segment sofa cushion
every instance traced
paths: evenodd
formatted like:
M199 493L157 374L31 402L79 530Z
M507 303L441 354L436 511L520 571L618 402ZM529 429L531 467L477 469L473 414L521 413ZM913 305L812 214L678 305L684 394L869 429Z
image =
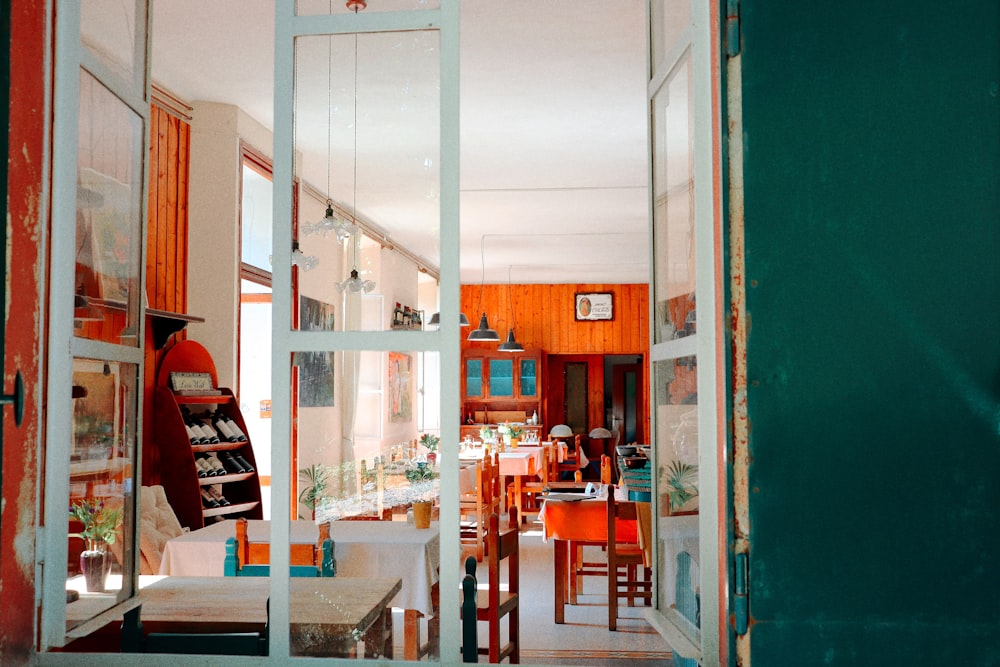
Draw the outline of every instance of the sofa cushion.
M169 539L180 535L184 532L166 497L163 486L141 486L140 496L141 510L139 530L140 564L140 574L158 574L164 546Z

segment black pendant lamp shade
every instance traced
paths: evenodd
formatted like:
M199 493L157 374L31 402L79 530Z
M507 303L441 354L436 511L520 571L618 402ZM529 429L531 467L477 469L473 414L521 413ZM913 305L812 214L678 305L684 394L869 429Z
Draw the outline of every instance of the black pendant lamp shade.
M524 347L520 343L515 340L513 328L510 328L508 332L507 340L498 346L498 351L511 352L523 351Z
M496 331L490 328L488 322L485 312L482 315L478 328L472 330L466 339L470 341L500 341L500 336Z
M441 313L437 312L433 314L428 322L428 326L440 326L440 314ZM467 317L464 313L460 313L460 327L467 327L471 325Z

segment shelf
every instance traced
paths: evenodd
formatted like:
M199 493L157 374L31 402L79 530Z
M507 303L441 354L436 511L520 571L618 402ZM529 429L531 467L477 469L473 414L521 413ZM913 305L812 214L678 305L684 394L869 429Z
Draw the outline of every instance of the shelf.
M226 451L239 449L246 445L246 442L231 443L229 442L220 442L218 443L214 443L194 445L190 445L192 453L205 453L219 451Z
M179 404L224 404L235 400L231 395L224 394L212 395L185 395L174 392L175 401Z
M216 508L207 509L203 509L203 517L221 516L245 512L255 508L261 503L255 501L254 502L242 503Z
M250 478L256 474L256 472L249 472L245 473L237 473L219 476L199 477L199 485L204 486L216 484L220 484L245 480Z
M162 349L171 335L185 328L188 323L204 322L205 318L161 310L146 308L145 313L151 319L154 348Z

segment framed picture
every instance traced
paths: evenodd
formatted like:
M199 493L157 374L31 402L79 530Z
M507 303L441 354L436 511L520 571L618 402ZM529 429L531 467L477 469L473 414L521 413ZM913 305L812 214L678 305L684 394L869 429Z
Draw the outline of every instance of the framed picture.
M411 361L410 355L389 351L388 356L389 408L389 421L394 423L405 422L410 422L412 418Z
M578 321L588 321L613 320L613 293L607 292L599 292L595 293L575 293L575 319Z
M334 352L305 351L296 354L299 371L299 407L331 407L335 405L334 396ZM299 321L301 331L333 331L335 322L333 305L300 295Z

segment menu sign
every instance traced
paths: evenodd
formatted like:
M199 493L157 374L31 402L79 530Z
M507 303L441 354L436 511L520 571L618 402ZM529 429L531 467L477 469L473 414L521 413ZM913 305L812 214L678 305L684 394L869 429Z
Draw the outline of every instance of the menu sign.
M613 293L575 293L575 319L579 321L594 320L613 320Z

